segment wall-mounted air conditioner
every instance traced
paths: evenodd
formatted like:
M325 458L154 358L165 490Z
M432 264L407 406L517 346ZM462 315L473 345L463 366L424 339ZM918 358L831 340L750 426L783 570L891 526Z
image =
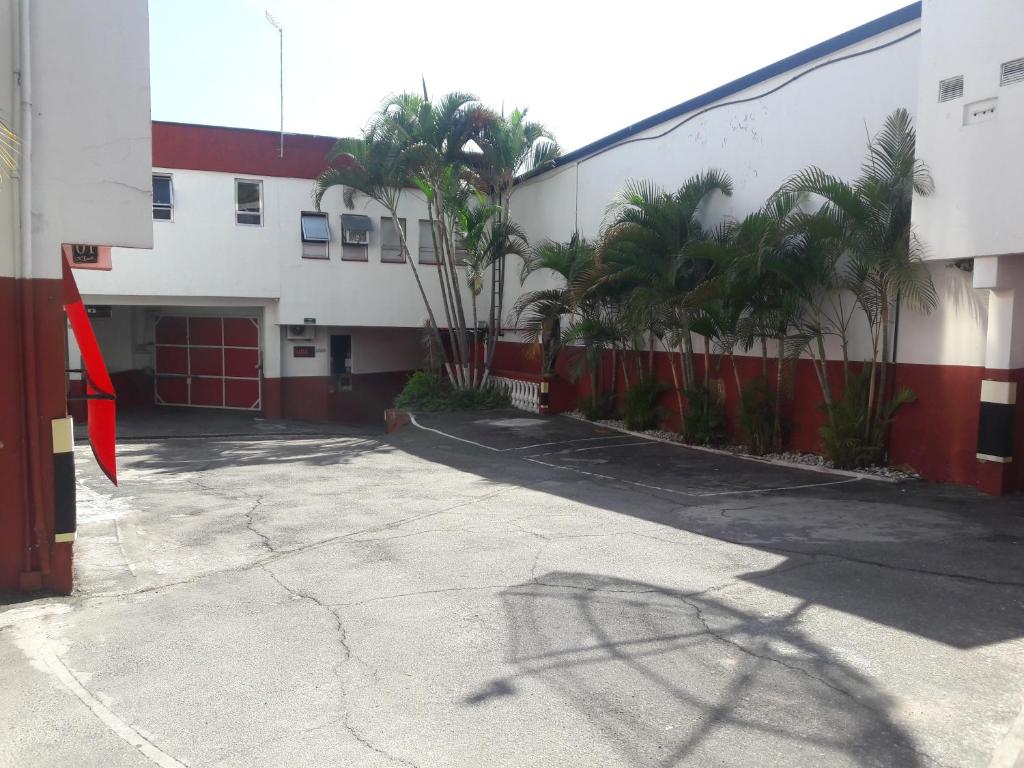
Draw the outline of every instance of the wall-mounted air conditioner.
M291 341L310 341L314 340L316 327L312 325L296 325L287 325L287 339Z
M364 230L353 230L345 229L343 232L343 242L347 244L362 245L367 245L369 241L369 232Z

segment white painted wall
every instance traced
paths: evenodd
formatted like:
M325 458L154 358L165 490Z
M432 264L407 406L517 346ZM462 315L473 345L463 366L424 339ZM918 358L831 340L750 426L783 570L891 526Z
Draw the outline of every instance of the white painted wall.
M149 178L151 163L148 15L147 0L91 0L87 3L57 2L26 2L30 12L32 131L22 156L22 169L30 158L32 169L33 277L60 278L60 244L65 243L150 247L152 243ZM0 47L0 116L10 127L18 127L15 81L18 4L15 0L0 1L4 45ZM15 274L14 232L18 184L9 182L0 189L0 243L0 276Z
M1024 82L1000 87L1000 64L1024 56L1024 4L1017 0L985 0L979 4L957 0L925 0L920 62L920 91L918 101L918 154L929 164L937 187L933 196L914 199L914 223L934 259L955 259L1024 252L1024 218L1021 214L1021 180L1024 176ZM959 75L964 77L963 97L947 102L938 102L939 81ZM965 113L970 112L970 105L986 99L996 99L996 110L990 119L965 126Z
M775 92L760 97L801 71L791 72L730 97L727 101L754 98L742 105L722 106L689 121L687 114L640 134L646 140L623 145L548 173L522 185L512 199L513 216L525 226L533 243L544 239L567 240L577 225L584 236L597 237L608 205L629 178L648 178L668 189L676 188L688 177L707 168L719 168L732 176L736 190L731 198L719 198L708 208L707 221L713 223L724 217L740 218L759 207L793 172L813 164L846 178L856 178L865 150L867 130L878 130L891 110L904 106L913 112L918 104L917 77L921 35L914 35L881 50L817 69ZM987 296L972 289L970 275L937 264L932 274L940 299L939 310L926 317L904 310L901 315L898 355L900 362L983 365L986 333ZM831 55L832 60L892 42L915 31L913 22ZM859 318L850 351L855 360L867 356L867 341ZM551 278L537 274L524 286L531 289L545 285ZM513 280L510 291L519 291L518 280ZM931 161L926 147L920 154ZM835 346L829 356L839 356Z
M36 277L60 277L60 243L78 243L146 248L152 245L150 172L151 152L148 15L147 0L91 0L87 3L31 2L31 30L33 125L32 129L34 273Z
M411 328L316 327L313 341L298 341L286 340L283 345L282 364L283 377L304 376L327 376L330 372L330 336L336 334L347 334L351 336L352 364L352 373L356 375L417 369L423 366L422 332L418 329ZM295 358L292 351L294 346L315 345L316 354L315 358Z
M172 175L174 195L173 221L153 221L154 245L152 251L113 250L114 270L84 274L78 280L85 295L148 296L226 298L280 299L277 321L281 324L300 324L306 316L316 318L318 325L385 327L418 327L427 315L409 265L380 262L380 218L388 213L383 207L361 197L354 212L344 208L340 190L332 190L323 200L322 209L329 214L331 238L328 260L302 258L300 212L312 210L312 180L272 177L263 177L264 219L262 226L236 224L234 214L235 174L162 168L155 171ZM341 261L341 213L369 215L373 222L367 262ZM419 243L418 221L427 217L426 205L419 193L405 192L399 211L406 220L410 248L415 259ZM436 312L442 311L435 266L417 265Z

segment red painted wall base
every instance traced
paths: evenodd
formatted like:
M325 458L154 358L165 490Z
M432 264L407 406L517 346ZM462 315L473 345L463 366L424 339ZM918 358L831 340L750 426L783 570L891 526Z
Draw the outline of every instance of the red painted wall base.
M4 503L0 504L0 591L29 591L40 589L69 594L72 588L72 546L53 542L54 501L51 421L66 415L65 382L65 345L66 323L62 307L62 280L17 280L0 277L0 364L7 386L0 401L0 488L4 489ZM35 363L33 370L24 370L21 348L26 329L23 319L23 308L32 307L29 319ZM36 403L35 412L28 412L27 387L31 387ZM33 448L28 428L29 424L37 442Z
M982 367L900 364L895 367L895 387L908 387L916 393L916 401L900 408L890 431L890 459L894 465L908 465L928 480L977 486L982 492L999 494L1024 490L1024 408L1018 408L1014 463L998 471L975 459L980 389L984 371ZM810 360L800 360L795 367L783 403L783 414L789 424L787 446L792 450L811 452L821 451L820 429L824 422L821 389ZM499 342L495 357L495 367L531 375L539 372L540 362L523 343ZM738 394L730 361L711 356L711 377L722 382L730 433L737 434ZM737 358L740 380L746 382L761 374L760 357ZM658 351L653 358L656 377L670 386L673 382L668 354ZM556 369L562 380L569 380L579 350L566 350L559 358ZM829 365L829 380L834 393L841 393L842 363L835 361ZM581 376L572 389L575 401L590 395L589 378ZM679 412L674 393L668 392L661 402L670 414ZM611 382L611 354L604 355L602 382ZM616 377L618 398L625 390L620 361ZM669 415L663 426L669 429L678 429L678 417ZM1024 370L1009 372L1011 378L1024 384ZM698 355L696 376L703 377L704 359ZM628 361L630 377L636 377L636 360ZM768 375L774 381L775 363L769 360ZM647 354L640 355L640 364L646 368Z

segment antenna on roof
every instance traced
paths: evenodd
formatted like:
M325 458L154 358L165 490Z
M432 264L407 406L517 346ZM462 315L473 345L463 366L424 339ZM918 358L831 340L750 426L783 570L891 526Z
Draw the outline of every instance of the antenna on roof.
M283 106L284 102L283 85L283 27L269 11L265 9L265 14L266 20L279 32L279 84L280 100L279 104L280 124L280 157L283 158L284 154Z

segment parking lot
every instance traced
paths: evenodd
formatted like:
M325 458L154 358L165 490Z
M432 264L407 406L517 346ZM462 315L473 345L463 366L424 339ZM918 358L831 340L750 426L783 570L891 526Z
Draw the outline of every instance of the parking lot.
M1024 504L921 483L895 484L740 460L631 436L569 419L505 411L422 416L394 435L219 425L219 437L139 430L121 448L121 487L111 488L80 449L76 596L8 604L0 610L0 764L63 766L767 766L1014 766L1024 743L1024 559Z

